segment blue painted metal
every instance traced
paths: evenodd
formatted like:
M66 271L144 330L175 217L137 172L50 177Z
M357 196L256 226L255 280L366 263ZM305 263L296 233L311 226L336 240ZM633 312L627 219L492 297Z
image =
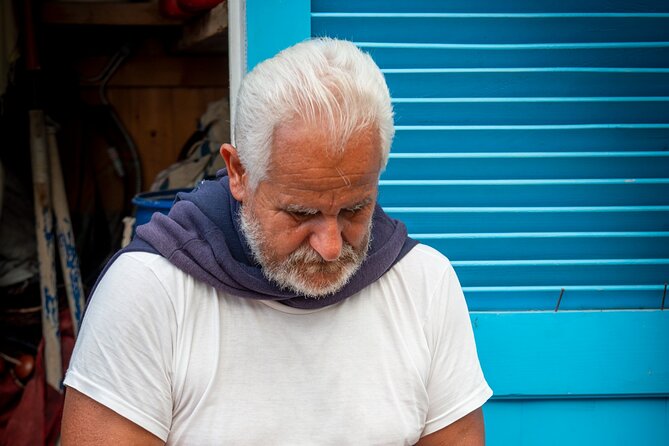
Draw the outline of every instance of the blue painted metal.
M455 43L569 43L592 42L633 41L641 42L669 40L669 14L665 13L312 13L312 35L317 36L327 36L367 42L438 43L442 42Z
M601 97L589 98L532 98L399 98L394 100L395 124L400 125L506 125L519 124L523 125L562 124L632 124L641 122L648 123L665 123L669 114L669 97L627 97L605 98Z
M642 395L669 396L669 311L651 311L555 312L493 313L472 313L471 317L483 370L497 398L535 398L585 396L637 396Z
M491 446L586 446L618 446L639 445L656 446L669 444L669 398L646 398L641 396L637 398L618 398L602 399L596 398L525 400L494 400L484 406L486 429L486 445Z
M393 217L403 221L411 233L472 233L545 232L566 231L570 232L607 231L669 231L669 206L626 206L618 207L604 206L582 207L398 207L386 207L385 211Z
M659 0L604 0L564 0L557 2L553 0L518 0L503 2L496 0L452 0L446 1L424 0L413 0L409 1L397 0L359 0L353 1L331 0L313 0L312 5L313 13L326 12L387 12L396 13L400 12L411 13L420 12L437 13L458 12L469 13L473 12L490 13L526 13L530 12L543 13L575 12L594 13L611 12L615 13L624 12L669 12L669 3Z
M619 67L623 59L626 67L650 68L657 67L669 67L669 45L665 42L636 42L547 44L420 44L363 42L357 42L361 48L372 55L378 65L382 68L522 68L553 66L558 67Z
M380 201L391 215L405 220L411 232L451 257L471 309L488 311L472 314L480 358L497 398L485 405L488 445L604 444L669 444L669 313L649 310L659 308L669 274L669 107L669 2L650 0L513 0L396 1L378 0L312 0L312 16L306 19L302 0L299 14L281 12L288 2L252 0L255 10L246 14L265 14L263 26L251 26L249 42L250 65L305 37L304 32L348 38L369 52L383 69L394 98L397 124L392 156L380 187ZM643 311L572 311L594 309L647 309ZM559 313L552 311L562 293Z
M660 285L666 283L669 276L669 259L615 259L593 260L536 260L454 261L453 265L463 286L468 287L484 287L491 286L506 287L529 286L549 286L566 287L570 286L641 285Z
M271 57L283 49L305 39L309 38L311 34L310 18L311 8L309 0L245 0L246 6L247 71L251 70L256 64L267 58Z
M420 153L415 154L391 153L388 165L382 176L383 180L492 179L563 179L662 178L669 170L669 151L662 152L581 152L559 153L552 152L542 153Z
M664 293L664 284L656 285L574 285L561 287L553 285L535 286L493 286L463 287L470 311L503 311L507 312L528 311L553 311L560 300L559 311L590 310L634 309L651 309L655 310L661 307L662 300Z
M662 259L669 255L669 232L556 232L550 233L531 232L527 233L462 233L410 234L410 236L440 251L453 261L464 260L521 260L544 259L625 259L629 258Z
M631 96L669 96L669 68L573 68L551 67L549 68L451 68L429 69L385 69L384 73L393 98L445 97L556 97Z
M393 152L512 152L553 151L557 152L590 151L634 151L665 150L669 145L669 127L629 126L620 126L614 127L602 125L592 126L508 126L504 127L486 126L462 126L438 127L402 126L396 127L396 133L392 148Z
M447 207L510 206L631 206L669 205L669 179L639 179L637 180L468 180L385 180L380 182L379 202L384 206L443 206Z

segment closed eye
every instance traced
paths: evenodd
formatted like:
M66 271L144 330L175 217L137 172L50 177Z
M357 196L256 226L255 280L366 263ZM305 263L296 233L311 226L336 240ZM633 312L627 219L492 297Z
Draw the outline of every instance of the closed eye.
M357 206L353 207L344 209L345 212L350 213L356 213L363 209L365 207L363 206Z
M315 213L302 211L288 211L290 214L296 217L300 217L304 218L309 217L315 215Z
M304 220L316 215L319 211L315 209L304 208L296 206L290 206L286 207L285 212L287 213L297 220Z
M352 214L354 214L364 209L370 205L372 201L371 199L366 199L361 202L356 204L356 205L344 209L345 212Z

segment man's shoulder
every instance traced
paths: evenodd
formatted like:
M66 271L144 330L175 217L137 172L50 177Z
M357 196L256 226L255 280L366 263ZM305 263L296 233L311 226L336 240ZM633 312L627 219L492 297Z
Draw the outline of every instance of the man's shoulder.
M181 271L161 255L151 252L135 251L121 253L107 269L107 274L121 271L125 274L130 273L131 277L137 276L141 277L147 273L152 273L157 276L170 275L181 273Z
M443 254L431 246L419 243L411 249L395 266L401 268L420 268L438 271L451 268L451 264L448 258Z
M137 290L132 293L138 298L153 298L157 296L174 296L180 294L175 291L183 288L188 279L187 275L163 257L157 254L148 252L133 251L120 254L108 267L100 279L96 287L95 293L112 294L118 296L117 289Z
M147 265L164 262L169 263L163 256L154 252L142 251L138 250L136 251L131 251L121 252L116 261L121 261L131 263L139 263Z
M450 281L455 275L453 268L448 258L435 249L427 245L419 243L414 247L382 277L382 280L386 280L395 285L399 285L415 294L428 295L432 294L437 286L443 286L444 282Z

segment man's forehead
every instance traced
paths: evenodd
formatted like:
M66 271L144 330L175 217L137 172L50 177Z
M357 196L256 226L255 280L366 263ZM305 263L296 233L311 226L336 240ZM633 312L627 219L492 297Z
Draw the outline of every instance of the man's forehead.
M371 126L359 128L349 134L329 128L325 125L297 120L292 120L276 127L274 131L270 156L270 167L273 162L280 162L288 157L300 160L314 160L327 159L333 162L340 162L344 157L354 155L361 157L380 156L380 136L378 130Z

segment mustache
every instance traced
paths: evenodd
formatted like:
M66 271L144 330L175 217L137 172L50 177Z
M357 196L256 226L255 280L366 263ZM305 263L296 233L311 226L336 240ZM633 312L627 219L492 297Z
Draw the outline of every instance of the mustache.
M311 273L316 273L320 272L329 273L333 273L340 270L343 266L358 261L360 256L352 246L345 242L342 246L342 250L339 257L333 261L327 261L322 258L318 252L311 247L306 245L301 246L287 257L282 263L288 266L298 266L306 269Z

